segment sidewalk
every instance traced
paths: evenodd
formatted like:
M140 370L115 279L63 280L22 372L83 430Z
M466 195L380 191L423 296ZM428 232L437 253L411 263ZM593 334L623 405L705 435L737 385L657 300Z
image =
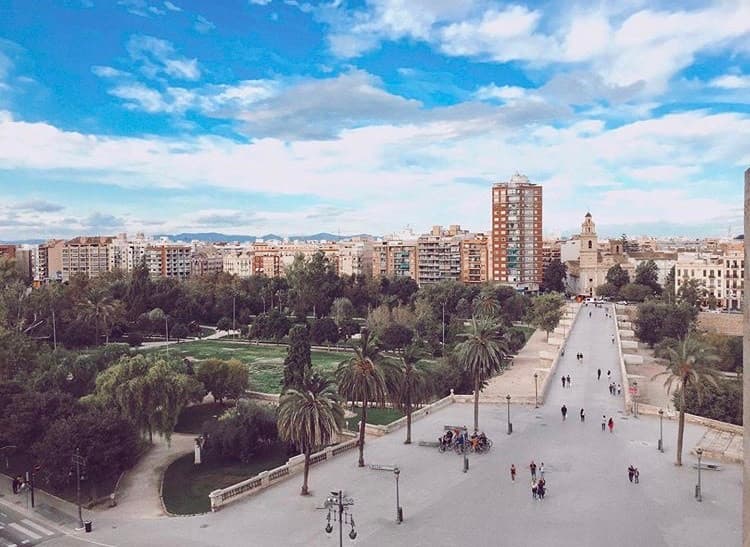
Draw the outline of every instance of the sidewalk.
M46 519L50 523L66 528L73 528L78 525L77 510L77 505L47 493L39 488L35 489L35 508L31 508L29 495L25 493L16 495L12 493L12 478L0 474L0 504L6 504L14 510L27 516Z

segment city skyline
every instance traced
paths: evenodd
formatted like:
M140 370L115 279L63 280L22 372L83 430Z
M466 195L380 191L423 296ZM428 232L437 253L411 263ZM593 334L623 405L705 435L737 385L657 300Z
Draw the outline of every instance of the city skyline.
M434 225L460 224L473 231L489 230L491 186L520 172L545 188L544 234L573 234L587 209L595 215L602 235L734 236L740 233L741 175L749 162L750 116L748 112L750 7L740 1L691 3L689 9L667 2L608 7L581 1L561 11L551 3L376 1L309 4L292 0L250 0L211 6L198 2L72 0L66 3L46 2L33 12L22 2L9 2L0 9L0 193L0 241L84 234L215 232L239 234L369 233L382 236L410 225L419 233Z

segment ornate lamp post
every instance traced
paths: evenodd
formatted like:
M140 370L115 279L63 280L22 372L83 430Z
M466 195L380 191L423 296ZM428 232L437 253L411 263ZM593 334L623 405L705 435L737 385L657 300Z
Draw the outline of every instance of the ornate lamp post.
M344 497L342 491L332 491L331 496L326 499L325 506L328 510L327 521L325 528L326 533L330 534L333 530L332 520L339 523L339 546L343 547L343 524L351 525L351 529L348 535L351 540L356 539L357 534L353 517L348 508L355 504L353 498Z
M534 373L535 389L535 408L538 408L538 373L536 372Z
M78 509L79 528L84 530L84 523L82 517L82 509L80 499L80 484L82 471L81 468L87 463L84 457L80 455L80 448L76 448L75 454L72 456L71 461L75 466L76 478L76 501Z
M507 433L509 436L512 432L512 424L510 421L510 403L511 397L509 394L506 396L507 406Z

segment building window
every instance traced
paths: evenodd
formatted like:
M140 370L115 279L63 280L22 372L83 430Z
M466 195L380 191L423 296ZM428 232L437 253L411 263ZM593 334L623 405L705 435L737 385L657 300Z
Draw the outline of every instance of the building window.
M588 249L591 249L592 247L592 242L590 239L588 242Z

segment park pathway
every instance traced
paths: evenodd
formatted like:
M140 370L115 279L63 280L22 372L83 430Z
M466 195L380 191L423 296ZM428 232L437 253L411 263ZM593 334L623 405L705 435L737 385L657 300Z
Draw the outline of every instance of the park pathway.
M154 436L154 442L148 451L138 462L134 468L127 472L121 481L117 497L117 506L106 510L107 516L126 519L155 518L165 515L160 496L161 482L164 472L171 462L185 454L193 451L195 435L174 433L169 447L164 438Z

